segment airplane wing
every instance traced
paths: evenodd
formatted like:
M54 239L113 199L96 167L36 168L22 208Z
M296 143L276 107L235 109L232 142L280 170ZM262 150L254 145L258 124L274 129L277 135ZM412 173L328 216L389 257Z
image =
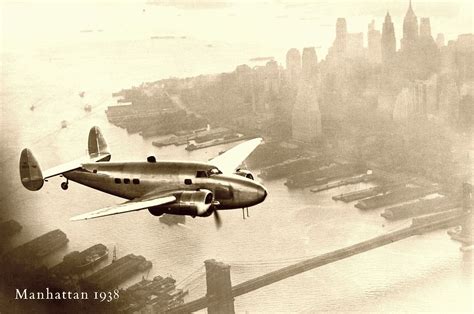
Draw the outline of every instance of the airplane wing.
M98 210L83 214L72 217L70 220L74 221L91 219L100 217L113 215L146 209L150 207L157 206L173 202L176 200L176 197L171 195L171 196L152 197L135 199L121 204L104 208Z
M244 142L228 150L222 154L212 159L211 159L209 163L215 166L224 173L231 173L237 169L242 163L255 149L263 141L262 138L256 138L251 140Z
M95 157L92 157L86 156L82 158L77 159L73 161L62 164L52 168L46 170L42 172L43 174L43 178L46 179L66 172L80 168L81 168L83 163L88 163L100 161L104 160L108 158L109 160L111 155L108 153L102 153Z

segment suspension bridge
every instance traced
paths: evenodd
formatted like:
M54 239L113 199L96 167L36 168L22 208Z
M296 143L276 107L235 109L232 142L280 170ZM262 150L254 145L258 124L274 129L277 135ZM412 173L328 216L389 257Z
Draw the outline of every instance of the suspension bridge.
M463 207L447 212L426 217L414 218L410 226L343 248L304 260L232 286L230 274L230 266L226 264L212 260L205 261L205 276L202 272L203 266L188 277L192 278L195 273L200 274L189 282L193 283L206 276L207 294L202 297L168 310L168 313L189 313L207 308L208 313L234 313L234 298L272 284L279 281L328 264L398 241L417 235L443 228L461 225L467 236L472 236L472 216L471 205L472 191L469 191L468 195L469 201L465 201Z

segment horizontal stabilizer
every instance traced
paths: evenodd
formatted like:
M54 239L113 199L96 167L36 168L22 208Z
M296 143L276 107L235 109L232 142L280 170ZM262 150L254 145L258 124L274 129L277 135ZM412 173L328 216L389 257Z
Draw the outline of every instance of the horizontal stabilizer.
M117 205L100 209L95 211L79 215L71 218L72 221L92 219L107 216L125 213L135 211L141 210L156 206L162 205L176 201L176 196L166 196L164 197L160 197L154 198L133 200Z
M110 158L110 154L105 154L101 155L97 155L93 158L89 158L89 156L87 156L77 159L73 161L62 164L46 170L43 173L44 179L45 179L58 175L62 174L66 172L81 168L83 163L88 163L100 161L105 160L109 160Z

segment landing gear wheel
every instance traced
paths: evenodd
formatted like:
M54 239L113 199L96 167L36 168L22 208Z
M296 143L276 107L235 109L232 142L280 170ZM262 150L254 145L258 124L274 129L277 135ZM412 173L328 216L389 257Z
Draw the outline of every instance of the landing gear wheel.
M68 182L63 182L61 183L61 187L63 190L67 190L68 188Z

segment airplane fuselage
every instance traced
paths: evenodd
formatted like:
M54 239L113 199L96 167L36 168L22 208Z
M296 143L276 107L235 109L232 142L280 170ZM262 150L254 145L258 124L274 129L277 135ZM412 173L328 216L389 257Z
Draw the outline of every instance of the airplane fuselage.
M262 202L265 198L267 193L264 187L253 180L237 175L224 175L215 167L206 163L174 161L159 161L155 162L99 162L83 164L81 169L66 172L62 175L70 180L106 193L131 200L143 197L150 193L159 191L162 195L172 195L179 198L182 193L177 191L192 191L207 190L213 193L213 206L217 209L231 209L249 207ZM158 212L169 212L170 208L167 204L154 209ZM189 214L184 210L182 214Z

